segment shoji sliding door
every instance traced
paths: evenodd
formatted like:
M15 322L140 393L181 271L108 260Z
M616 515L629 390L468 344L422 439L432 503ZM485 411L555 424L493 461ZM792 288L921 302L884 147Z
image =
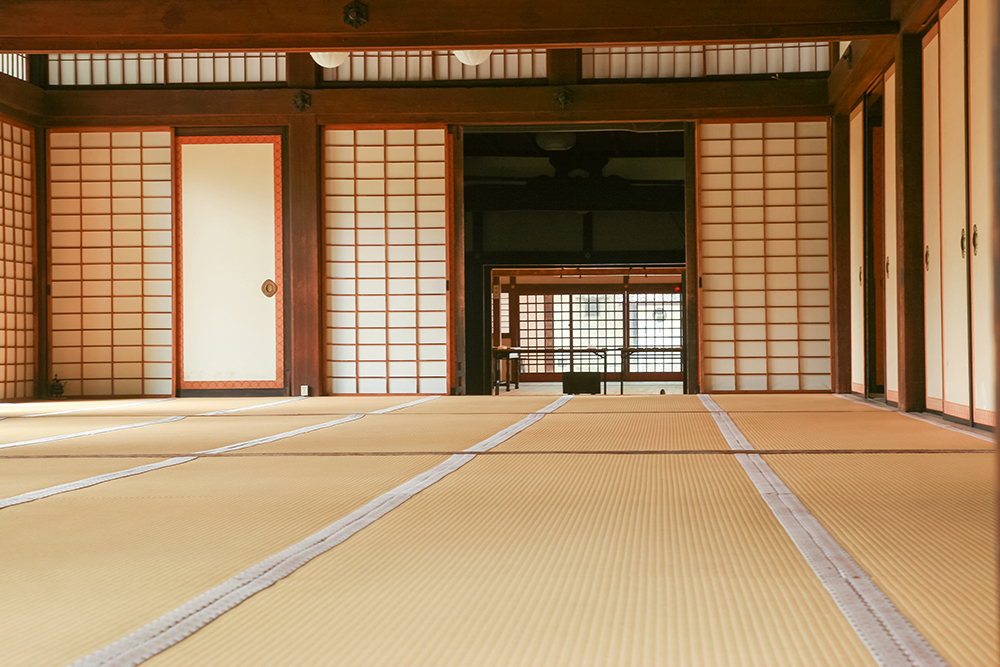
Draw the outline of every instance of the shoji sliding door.
M969 0L968 34L969 38L969 88L970 172L971 271L974 419L977 423L995 425L995 354L993 324L995 301L993 286L993 241L995 233L995 210L991 200L993 177L990 151L998 138L991 127L990 116L992 112L990 57L990 25L996 25L997 15L996 0Z
M944 402L943 379L941 260L941 172L940 162L939 55L940 37L936 25L925 38L923 46L923 87L924 233L925 250L924 261L926 404L929 409L942 411Z
M827 121L807 122L704 123L699 126L699 245L702 288L699 301L702 348L702 385L708 391L758 391L831 390L830 309L830 282Z
M439 394L448 392L448 315L447 310L449 137L443 128L327 128L324 133L325 212L324 216L325 246L326 390L334 394L378 393Z
M93 129L77 131L51 130L49 136L50 348L51 372L65 382L67 396L93 396L172 395L173 389L172 185L171 132L164 127L135 130Z

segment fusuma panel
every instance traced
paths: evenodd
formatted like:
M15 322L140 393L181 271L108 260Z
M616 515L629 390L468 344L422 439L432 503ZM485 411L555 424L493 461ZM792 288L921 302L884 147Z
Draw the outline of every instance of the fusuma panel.
M828 125L826 120L794 122L706 123L699 126L699 247L702 289L699 301L702 350L703 387L708 391L828 390L831 386L828 170Z
M547 74L546 49L495 49L485 62L477 66L464 65L449 51L420 50L406 51L379 51L351 52L343 64L337 68L323 68L323 80L329 82L406 82L429 81L518 79L546 78Z
M448 137L444 129L345 129L329 127L324 131L324 209L326 381L327 391L334 394L373 393L447 393L448 324L446 290L448 241L446 191Z
M165 129L127 130L50 131L49 137L49 162L51 371L66 383L65 392L67 396L90 396L169 395L173 393L173 308L171 131Z

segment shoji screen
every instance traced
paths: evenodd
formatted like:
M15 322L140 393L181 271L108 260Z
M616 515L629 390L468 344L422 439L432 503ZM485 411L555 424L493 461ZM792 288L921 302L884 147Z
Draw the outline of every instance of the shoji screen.
M350 129L328 128L324 133L327 391L336 394L371 393L448 393L447 251L447 135L444 129Z
M859 104L851 113L850 124L850 213L851 263L849 269L851 288L851 386L853 392L865 394L865 331L863 271L864 255L864 111L863 104Z
M0 398L5 399L32 397L34 392L36 354L35 345L34 270L35 263L34 242L34 229L32 131L0 117L0 223L2 227L0 267L2 306L0 340Z
M885 273L885 309L886 345L885 388L887 401L898 402L898 331L897 306L898 262L896 248L897 239L896 232L897 217L896 184L896 93L895 88L896 82L894 68L890 68L885 76L884 115L885 159L884 179L885 189L885 262L881 268Z
M150 395L173 394L171 132L164 129L51 131L49 137L49 182L51 299L51 371L66 383L67 396Z
M702 124L699 129L699 241L702 276L701 308L703 385L708 391L829 390L831 386L828 172L827 121L777 122Z
M467 80L488 80L545 78L547 74L546 49L496 49L485 62L477 66L465 66L449 51L384 51L352 52L340 67L323 69L323 80L331 82L397 82Z
M995 145L996 137L990 121L991 108L990 25L997 25L996 0L969 0L969 73L970 191L972 235L972 331L975 422L995 426L995 351L993 339L993 321L995 305L993 286L993 248L995 211L991 201L991 186L994 178L989 150Z

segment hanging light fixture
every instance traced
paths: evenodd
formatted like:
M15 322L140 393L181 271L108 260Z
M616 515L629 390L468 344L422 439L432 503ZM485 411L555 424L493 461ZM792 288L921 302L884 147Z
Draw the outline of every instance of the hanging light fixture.
M492 55L492 50L458 50L452 52L462 64L469 66L477 66L482 64Z
M345 62L350 52L311 52L310 55L317 64L324 68L336 68Z

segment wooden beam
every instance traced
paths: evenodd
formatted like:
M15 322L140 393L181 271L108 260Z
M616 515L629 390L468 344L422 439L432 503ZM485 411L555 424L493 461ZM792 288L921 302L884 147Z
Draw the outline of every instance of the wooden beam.
M813 117L830 115L826 83L822 77L777 79L768 78L748 81L677 81L650 83L600 83L563 87L540 86L377 88L362 87L310 89L312 105L308 113L317 115L319 124L407 124L494 125L637 122L718 118ZM298 114L291 101L296 91L283 88L243 90L51 90L44 93L47 122L54 126L151 125L259 125L284 124L284 118Z
M548 49L547 54L547 68L548 84L556 86L574 85L580 83L582 76L582 51L578 49Z
M637 0L610 6L605 0L495 0L491 2L437 0L433 3L398 0L368 2L368 21L356 29L344 22L344 2L331 3L325 0L155 0L5 0L0 28L0 51L41 52L125 50L302 50L400 48L533 47L561 48L584 45L725 41L786 41L844 39L858 36L897 34L899 24L890 17L890 0L816 0L792 2L781 0L672 2Z
M925 364L923 194L922 44L920 35L906 34L901 36L895 52L896 118L896 164L897 222L896 226L898 277L897 299L899 374L899 409L905 411L924 411L926 399Z
M851 59L843 58L836 63L831 71L829 79L829 99L837 113L849 113L865 93L884 72L895 56L895 38L880 38L868 40L854 40L851 45Z
M850 123L848 115L838 113L833 117L831 143L831 187L832 211L831 238L832 364L832 388L835 393L851 393L851 279L852 269L850 259Z
M40 125L43 119L45 94L43 89L21 80L4 74L0 74L0 113L16 120L35 126Z
M286 81L289 88L305 88L309 89L317 87L319 77L318 66L308 53L289 53L286 57Z
M312 395L324 395L322 328L322 264L320 260L322 236L319 199L321 190L319 132L315 117L310 115L298 115L289 119L288 128L289 209L288 236L290 247L285 255L289 264L289 287L286 291L286 307L289 311L291 389L293 395L299 395L300 386L309 385Z

